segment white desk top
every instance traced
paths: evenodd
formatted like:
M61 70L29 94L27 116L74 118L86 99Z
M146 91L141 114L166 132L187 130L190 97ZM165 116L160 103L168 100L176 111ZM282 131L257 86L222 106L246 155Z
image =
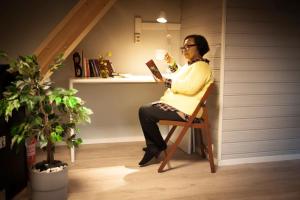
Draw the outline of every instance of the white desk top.
M155 82L154 78L152 76L140 75L128 75L121 77L117 77L111 78L113 77L105 78L94 77L82 78L71 78L70 81L70 85L72 85L75 83L150 83Z

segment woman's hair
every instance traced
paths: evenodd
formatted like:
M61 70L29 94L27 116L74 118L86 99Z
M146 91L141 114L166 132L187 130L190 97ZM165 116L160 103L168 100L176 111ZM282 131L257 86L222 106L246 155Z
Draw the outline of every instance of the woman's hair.
M196 45L197 45L197 49L199 53L202 57L209 51L209 46L207 41L205 37L201 35L192 34L194 35L190 35L186 36L184 40L191 38L193 38Z

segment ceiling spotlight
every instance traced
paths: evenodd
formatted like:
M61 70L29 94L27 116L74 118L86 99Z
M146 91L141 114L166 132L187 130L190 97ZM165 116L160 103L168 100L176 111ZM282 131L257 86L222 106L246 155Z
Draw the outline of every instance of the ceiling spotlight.
M167 22L166 15L164 11L160 11L160 13L157 19L157 22L162 23L166 23Z

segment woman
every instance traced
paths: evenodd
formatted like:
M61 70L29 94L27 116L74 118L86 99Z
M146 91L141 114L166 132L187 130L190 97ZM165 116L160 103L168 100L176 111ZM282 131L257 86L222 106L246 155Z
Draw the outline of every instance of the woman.
M208 61L202 57L210 50L206 39L200 35L189 35L184 40L183 48L181 47L182 52L187 60L187 64L178 69L178 67L169 54L165 54L165 59L173 72L171 79L164 78L157 81L164 81L166 86L168 88L158 102L155 102L151 104L140 107L139 112L139 118L146 142L146 148L143 148L145 153L142 159L139 163L140 166L144 166L154 157L158 157L161 151L166 149L167 145L162 137L157 124L158 120L167 120L186 121L191 114L192 114L208 87L213 81L212 71L209 66ZM201 115L196 117L201 117Z

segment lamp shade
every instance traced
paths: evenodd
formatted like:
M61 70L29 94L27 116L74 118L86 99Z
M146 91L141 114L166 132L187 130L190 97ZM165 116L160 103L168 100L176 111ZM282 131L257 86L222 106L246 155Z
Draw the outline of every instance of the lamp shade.
M166 23L167 22L166 15L164 11L160 11L160 13L157 19L157 22L162 23Z

